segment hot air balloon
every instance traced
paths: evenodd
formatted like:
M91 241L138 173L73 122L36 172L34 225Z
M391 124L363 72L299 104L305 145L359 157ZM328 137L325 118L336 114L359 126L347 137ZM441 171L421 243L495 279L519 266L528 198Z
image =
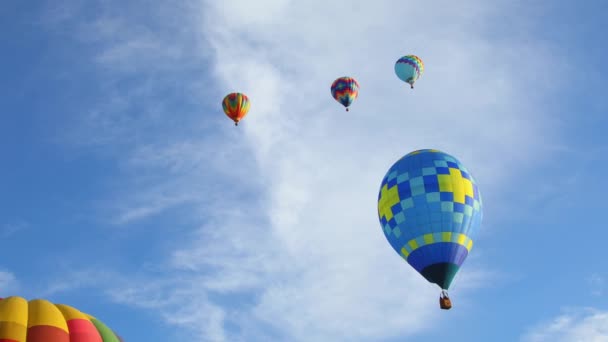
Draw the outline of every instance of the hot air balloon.
M424 65L421 59L414 55L407 55L398 59L395 65L395 72L398 77L403 81L410 84L411 88L414 89L414 83L420 78L424 71Z
M456 158L438 150L427 149L412 152L399 159L388 171L381 184L378 200L378 215L381 226L388 241L395 251L429 282L437 284L441 288L440 303L442 309L448 309L452 306L447 291L455 276L470 252L482 219L482 200L476 183L472 175Z
M331 92L332 96L336 101L340 103L345 107L346 107L346 111L349 111L349 107L352 103L358 96L359 85L357 81L353 78L344 76L337 79L332 83L331 88Z
M243 119L247 114L250 107L250 103L248 98L245 94L239 93L231 93L224 97L222 104L225 114L231 119L235 122L235 126L238 126L239 121Z
M124 341L103 323L94 317L67 305L55 304L43 299L37 299L29 301L21 297L13 296L4 299L0 298L0 342L122 342Z

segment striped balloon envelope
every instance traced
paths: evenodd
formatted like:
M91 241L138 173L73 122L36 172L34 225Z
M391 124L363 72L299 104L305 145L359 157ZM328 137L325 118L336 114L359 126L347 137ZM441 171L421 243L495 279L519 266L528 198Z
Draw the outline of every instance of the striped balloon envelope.
M29 301L21 297L13 296L4 299L0 298L0 342L124 342L121 338L99 320L70 306L59 304L55 304L43 299L37 299Z
M245 94L241 93L231 93L226 95L222 101L223 109L225 113L230 119L234 121L236 127L238 124L247 114L250 108L250 103L249 99Z
M349 107L358 96L359 90L359 83L352 77L345 76L337 79L333 82L330 88L331 94L334 99L345 107L347 112L349 111Z

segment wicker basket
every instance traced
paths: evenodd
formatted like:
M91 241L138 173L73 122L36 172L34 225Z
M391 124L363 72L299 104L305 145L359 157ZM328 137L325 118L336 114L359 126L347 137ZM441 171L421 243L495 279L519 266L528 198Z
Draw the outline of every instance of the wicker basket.
M451 301L448 296L443 296L441 297L440 297L439 301L441 309L447 310L451 309L452 305Z

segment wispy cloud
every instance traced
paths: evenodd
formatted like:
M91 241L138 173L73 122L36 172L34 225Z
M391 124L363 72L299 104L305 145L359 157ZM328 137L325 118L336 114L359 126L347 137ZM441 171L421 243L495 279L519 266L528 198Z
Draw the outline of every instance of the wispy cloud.
M587 278L588 285L589 285L591 289L591 293L596 296L601 296L605 293L607 284L605 278L600 275L596 273L593 274Z
M596 309L587 308L585 309L569 310L565 313L556 317L550 321L539 325L529 330L521 339L522 342L579 342L601 342L608 341L608 312L601 311Z
M109 270L93 270L89 269L74 271L66 274L59 279L50 282L41 293L42 297L47 297L79 290L96 289L106 295L111 301L159 313L168 324L185 327L187 329L185 334L196 339L204 336L206 341L225 341L225 335L222 327L225 315L224 310L210 302L206 297L206 293L191 285L196 283L196 279L182 276L174 276L160 275L153 281L149 278L150 274L143 276L139 273L128 275ZM184 338L184 334L179 333L177 338Z
M52 3L45 13L45 27L58 39L69 42L69 48L81 51L79 58L74 58L71 71L54 70L49 73L57 73L79 85L79 89L72 89L74 99L72 109L65 114L74 129L63 130L57 140L95 148L101 153L121 154L135 145L149 143L152 136L171 134L175 129L194 130L204 125L191 125L193 116L199 119L205 110L200 99L210 92L207 79L205 59L207 52L200 48L202 40L198 26L202 15L196 1L184 1L164 5L156 2L153 7L147 1L137 1L121 4L111 1L93 1L85 5L72 1L66 1L59 5ZM86 70L95 82L83 83L76 75L75 70Z
M19 287L19 283L17 279L13 273L6 271L0 270L0 296L11 296L15 294Z
M195 94L200 82L176 69L165 70L191 91L164 96L167 88L142 77L141 93L111 91L117 105L99 109L83 132L91 132L92 127L109 127L97 136L113 150L125 173L124 189L112 194L115 222L126 224L187 204L194 209L189 214L200 222L187 236L174 238L174 249L162 267L163 276L143 273L107 290L116 301L157 309L170 323L188 327L202 340L238 340L253 336L279 336L279 340L377 340L416 333L441 319L436 306L437 290L419 276L389 248L375 216L378 186L389 165L404 154L417 148L440 148L459 157L476 175L487 193L505 186L517 173L512 164L532 164L555 133L540 103L551 79L543 45L518 39L490 41L486 29L504 30L496 17L513 10L508 2L408 3L401 1L297 2L261 1L187 2L203 21L176 34L168 50L150 60L145 56L162 46L167 36L151 34L153 28L137 29L116 41L113 33L122 23L104 23L98 36L104 47L94 59L117 79L128 78L134 70L146 74L156 64L170 64L187 55L196 56L192 49L185 52L178 46L192 42L208 60L218 95L202 101L215 108L197 133L181 125L161 132L162 123L175 117L170 105ZM426 63L426 72L414 92L394 77L392 69L396 59L407 52L420 55ZM218 104L223 93L237 90L247 93L252 100L251 113L237 129L222 114ZM331 80L349 73L362 84L360 97L348 114L329 95ZM488 271L463 269L458 296L483 283ZM147 103L139 111L133 111L133 102Z
M28 228L29 224L26 222L21 220L17 220L17 221L7 223L0 225L0 238L7 238L11 236Z

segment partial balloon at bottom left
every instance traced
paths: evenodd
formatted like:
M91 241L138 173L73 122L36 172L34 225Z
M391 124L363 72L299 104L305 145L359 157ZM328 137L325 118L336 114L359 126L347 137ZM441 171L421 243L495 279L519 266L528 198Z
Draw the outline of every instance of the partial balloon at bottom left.
M0 299L0 342L123 342L123 340L102 322L94 317L68 305L60 304L55 304L43 299L36 299L28 301L21 297L14 296Z

